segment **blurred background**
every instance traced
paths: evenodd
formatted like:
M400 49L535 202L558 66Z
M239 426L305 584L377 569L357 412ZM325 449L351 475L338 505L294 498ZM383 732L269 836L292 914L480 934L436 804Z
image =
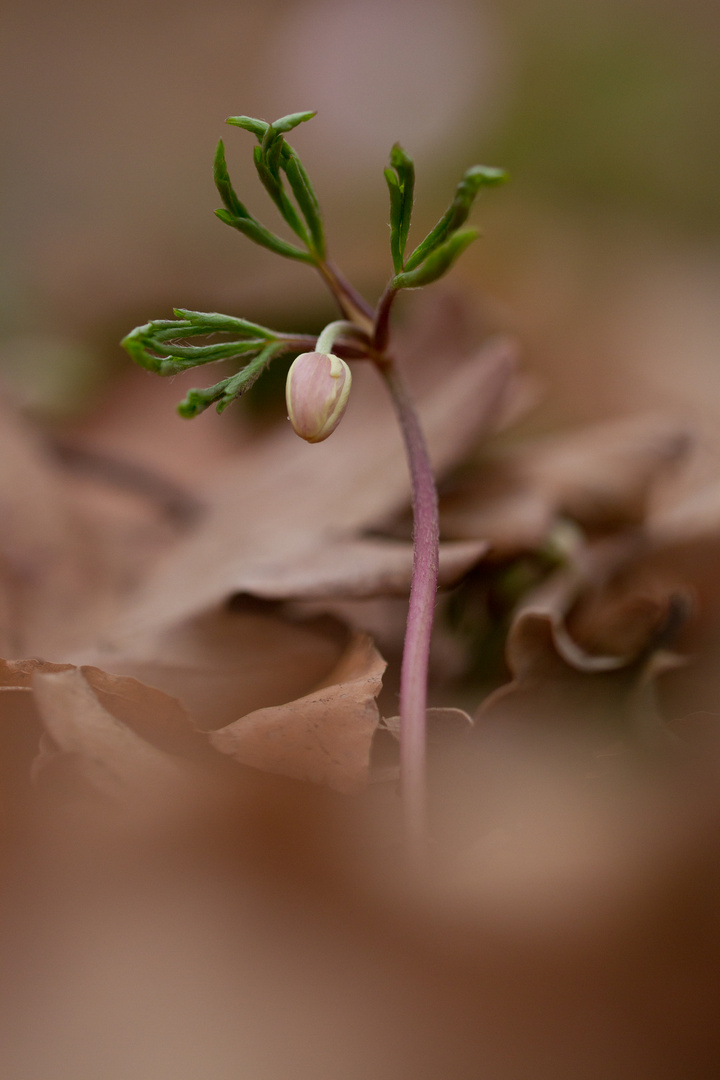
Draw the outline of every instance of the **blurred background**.
M507 167L513 184L482 198L473 217L486 234L454 272L453 282L489 307L493 322L519 334L527 365L542 374L546 396L532 423L541 428L642 408L677 407L711 437L720 412L720 367L717 363L720 265L718 5L707 0L403 0L204 0L128 0L122 5L84 0L7 0L0 66L3 148L0 269L0 376L25 406L54 419L76 416L110 398L129 365L117 342L129 328L152 317L169 317L172 305L221 310L303 329L319 326L331 310L319 283L307 269L259 250L213 218L212 158L217 139L224 136L235 187L263 221L278 226L250 165L252 136L224 126L225 116L242 113L270 118L301 109L318 109L318 117L294 136L324 205L333 258L373 301L389 273L387 194L382 174L392 142L399 138L418 164L416 238L435 221L464 167L477 162Z

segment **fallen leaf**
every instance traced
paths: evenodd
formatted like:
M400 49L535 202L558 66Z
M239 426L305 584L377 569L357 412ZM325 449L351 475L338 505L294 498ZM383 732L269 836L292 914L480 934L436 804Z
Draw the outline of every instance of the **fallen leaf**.
M60 661L66 659L71 650L86 647L95 640L103 623L112 618L159 550L173 541L179 528L152 492L153 481L164 491L166 486L147 469L142 473L147 489L128 490L128 474L133 469L112 462L120 477L112 473L106 460L103 478L96 476L94 482L81 481L45 441L4 403L0 407L0 522L0 651L6 656L46 655Z
M75 657L114 674L133 677L179 699L200 729L219 728L258 708L269 705L278 705L305 694L325 678L342 656L350 632L345 624L329 616L291 617L281 606L248 598L239 598L231 607L225 607L157 628L153 623L117 637L115 641Z
M6 691L32 691L35 679L41 675L54 675L78 670L103 708L109 712L119 723L126 725L138 735L159 748L177 752L186 744L197 747L199 735L192 724L189 715L179 702L166 694L135 679L113 675L92 666L78 668L71 664L57 664L37 659L10 661L0 659L0 689Z
M540 547L559 518L570 518L588 530L609 530L640 524L647 515L649 498L659 479L686 457L692 441L686 425L672 417L649 415L611 421L535 441L490 457L441 495L441 534L448 539L487 538L495 557L506 557L515 553Z
M572 638L565 623L563 605L567 595L565 582L556 583L555 595L548 588L535 601L530 600L518 611L508 635L506 657L513 680L489 695L475 716L480 727L490 724L498 731L505 727L535 730L544 737L553 730L603 743L618 738L655 742L665 739L665 728L656 707L652 683L656 675L678 662L663 650L676 628L683 611L671 600L664 609L662 623L651 620L649 636L639 639L639 649L629 656L596 655L585 652ZM645 613L641 608L640 619L643 632L649 630ZM639 634L632 633L637 647Z
M369 781L371 743L380 718L375 700L380 690L385 663L367 636L358 635L322 686L302 698L283 705L258 710L209 735L210 741L215 748L239 762L262 770L325 785L342 793L351 794L361 790Z
M705 486L658 510L649 517L646 529L647 544L639 563L642 568L674 581L684 581L698 593L706 617L716 610L720 596L720 580L717 573L717 563L720 552L720 484L715 483Z
M431 707L426 710L426 718L428 745L442 742L449 737L459 735L463 736L473 724L473 720L465 710L454 707ZM400 716L394 716L382 720L382 727L393 735L397 741L400 736Z
M184 762L147 742L103 706L82 671L74 669L58 672L39 672L32 677L34 698L45 728L52 742L53 752L41 757L41 769L55 758L55 752L71 756L85 783L94 791L117 802L126 810L132 809L145 813L150 805L158 807L183 801L190 780L197 779ZM150 698L158 698L150 691Z
M6 404L0 405L0 520L2 524L0 531L0 644L3 655L24 656L51 638L59 620L74 620L87 594L86 580L92 570L92 555L87 549L67 505L62 479L55 470L38 437Z
M179 701L145 683L92 668L50 664L42 661L0 662L0 742L6 749L19 734L22 756L15 750L9 757L14 767L13 787L20 778L27 788L31 763L40 742L41 752L32 767L42 786L59 789L62 803L72 804L95 794L128 815L128 821L151 821L207 808L242 784L240 772L233 783L232 773L238 764L322 785L344 793L358 792L368 781L371 744L379 718L375 699L381 687L385 663L366 635L355 635L325 678L318 681L312 693L276 706L254 710L209 735L197 729ZM16 698L21 710L12 709Z

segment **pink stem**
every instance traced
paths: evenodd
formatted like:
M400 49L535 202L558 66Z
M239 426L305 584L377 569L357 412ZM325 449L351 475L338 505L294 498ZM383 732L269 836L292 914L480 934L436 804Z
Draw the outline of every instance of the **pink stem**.
M413 404L394 364L390 362L379 366L389 390L402 429L411 476L414 529L413 571L401 673L400 702L400 770L405 836L408 860L419 869L425 858L427 837L426 750L426 716L429 651L433 625L438 575L439 524L437 491L425 439Z

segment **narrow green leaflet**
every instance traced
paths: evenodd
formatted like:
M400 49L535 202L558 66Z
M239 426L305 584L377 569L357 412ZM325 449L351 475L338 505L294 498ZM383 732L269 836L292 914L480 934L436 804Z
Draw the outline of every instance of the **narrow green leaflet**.
M271 233L252 217L247 209L237 196L232 185L227 168L223 141L220 140L216 150L213 173L216 186L226 209L217 210L216 215L225 223L239 230L255 242L287 257L307 260L304 252ZM269 171L262 160L258 161L256 156L256 164L260 178L285 219L308 246L307 233L282 188L282 184Z
M436 225L410 256L405 264L405 271L412 271L417 267L454 232L467 220L474 201L481 188L489 186L495 186L507 180L507 175L503 170L484 166L473 166L466 172L458 185L452 202Z
M325 246L324 231L319 204L313 188L299 158L292 150L282 164L289 183L310 232L312 250L322 259L325 255Z
M239 319L214 313L187 312L178 308L175 313L182 317L175 320L156 320L138 327L125 337L121 343L134 361L146 369L164 376L173 375L191 368L222 360L255 355L270 346L279 346L277 335L267 328ZM194 346L179 343L183 340L195 336L206 336L218 333L233 333L241 339Z
M260 145L254 148L253 158L260 180L287 224L306 246L310 257L305 261L316 262L325 256L325 241L319 205L310 181L295 151L284 140L284 134L316 115L311 110L288 115L270 123L245 116L227 118L227 123L247 130L256 136ZM283 251L276 245L271 247L268 237L274 236L257 223L247 212L232 190L226 168L216 173L216 183L232 220L221 211L217 214L225 223L233 225L252 239L287 257L299 258L293 245L287 245ZM283 185L281 172L285 173L300 214L296 210ZM238 219L252 221L250 228L236 225ZM234 197L235 208L230 204Z
M189 325L197 333L236 332L250 336L258 336L274 340L278 337L276 332L259 324L243 319L215 312L208 313L179 308L175 308L174 313L177 317L178 321L171 324L178 327L180 321ZM188 327L183 330L183 336L188 336Z
M267 122L249 117L245 116L237 116L235 117L228 117L225 122L229 125L236 126L249 131L257 136L261 141L269 125Z
M397 142L391 150L390 166L383 171L390 193L391 231L391 253L396 274L402 271L404 263L404 254L409 231L413 204L415 173L413 161Z
M316 110L305 111L289 114L277 120L272 122L272 126L275 130L284 134L298 126L299 124L311 120L316 114Z
M219 140L214 160L213 172L215 184L223 202L228 211L235 217L250 218L250 214L237 196L231 183L227 167L223 140Z
M225 209L215 211L216 215L225 223L238 229L255 242L287 257L304 259L305 253L277 237L254 219L234 191L227 168L223 141L220 139L216 150L213 173L215 184L224 204ZM255 162L260 178L273 201L278 207L282 215L294 231L306 245L310 246L307 232L282 187L282 183L267 166L258 147L256 151Z
M273 124L269 124L267 129L260 143L256 150L264 161L271 174L278 180L280 179L279 175L280 169L280 161L282 153L283 140L282 133L276 130Z
M164 345L164 351L166 355L160 358L159 375L173 375L189 369L207 364L254 354L266 344L261 341L247 341L245 342L230 342L220 343L209 346L192 347L182 346L172 343Z
M212 405L216 404L216 410L219 414L238 397L247 392L254 384L275 356L286 349L283 343L273 342L266 345L259 355L237 373L208 388L192 388L176 409L183 418L191 418L204 411Z
M309 241L308 234L286 193L279 175L279 168L275 169L275 163L268 160L268 155L263 154L263 147L259 146L254 149L253 159L259 177L270 197L293 232L309 247Z
M392 287L396 289L415 288L430 284L442 276L453 264L462 253L479 235L478 230L468 229L455 232L451 237L429 254L421 265L414 270L406 271L396 275L392 282Z
M261 141L270 126L277 132L284 134L296 127L301 123L311 119L316 115L316 111L303 111L288 115L270 123L246 116L229 117L225 120L227 124L240 127L254 133Z
M257 244L285 257L309 263L315 263L313 255L285 241L251 218L236 217L225 209L219 209L214 212L220 220L241 232Z

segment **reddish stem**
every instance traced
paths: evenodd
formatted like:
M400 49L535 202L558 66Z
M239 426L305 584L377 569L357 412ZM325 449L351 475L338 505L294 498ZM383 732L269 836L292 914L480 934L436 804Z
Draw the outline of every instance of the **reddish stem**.
M346 316L371 338L365 349L366 356L374 361L388 388L402 430L411 477L414 531L412 580L401 670L400 701L400 755L401 795L406 859L412 869L423 870L427 846L426 721L429 656L437 588L439 557L439 522L437 490L427 447L416 410L393 360L385 354L390 332L390 314L397 292L390 283L382 296L374 315L362 297L340 276L335 267L325 263L318 267Z
M378 352L383 353L387 347L390 329L390 315L392 306L398 291L389 284L386 288L381 297L377 308L374 327L373 346Z
M402 429L411 476L414 529L413 570L401 673L400 702L400 741L401 787L407 856L412 865L420 869L425 857L427 840L426 749L426 716L429 651L433 625L438 575L439 524L437 491L426 443L415 408L393 362L378 365L388 388Z
M372 332L374 323L374 313L372 308L356 289L346 280L332 263L326 261L317 263L318 269L332 293L335 297L341 310L348 320L353 322L368 334Z

